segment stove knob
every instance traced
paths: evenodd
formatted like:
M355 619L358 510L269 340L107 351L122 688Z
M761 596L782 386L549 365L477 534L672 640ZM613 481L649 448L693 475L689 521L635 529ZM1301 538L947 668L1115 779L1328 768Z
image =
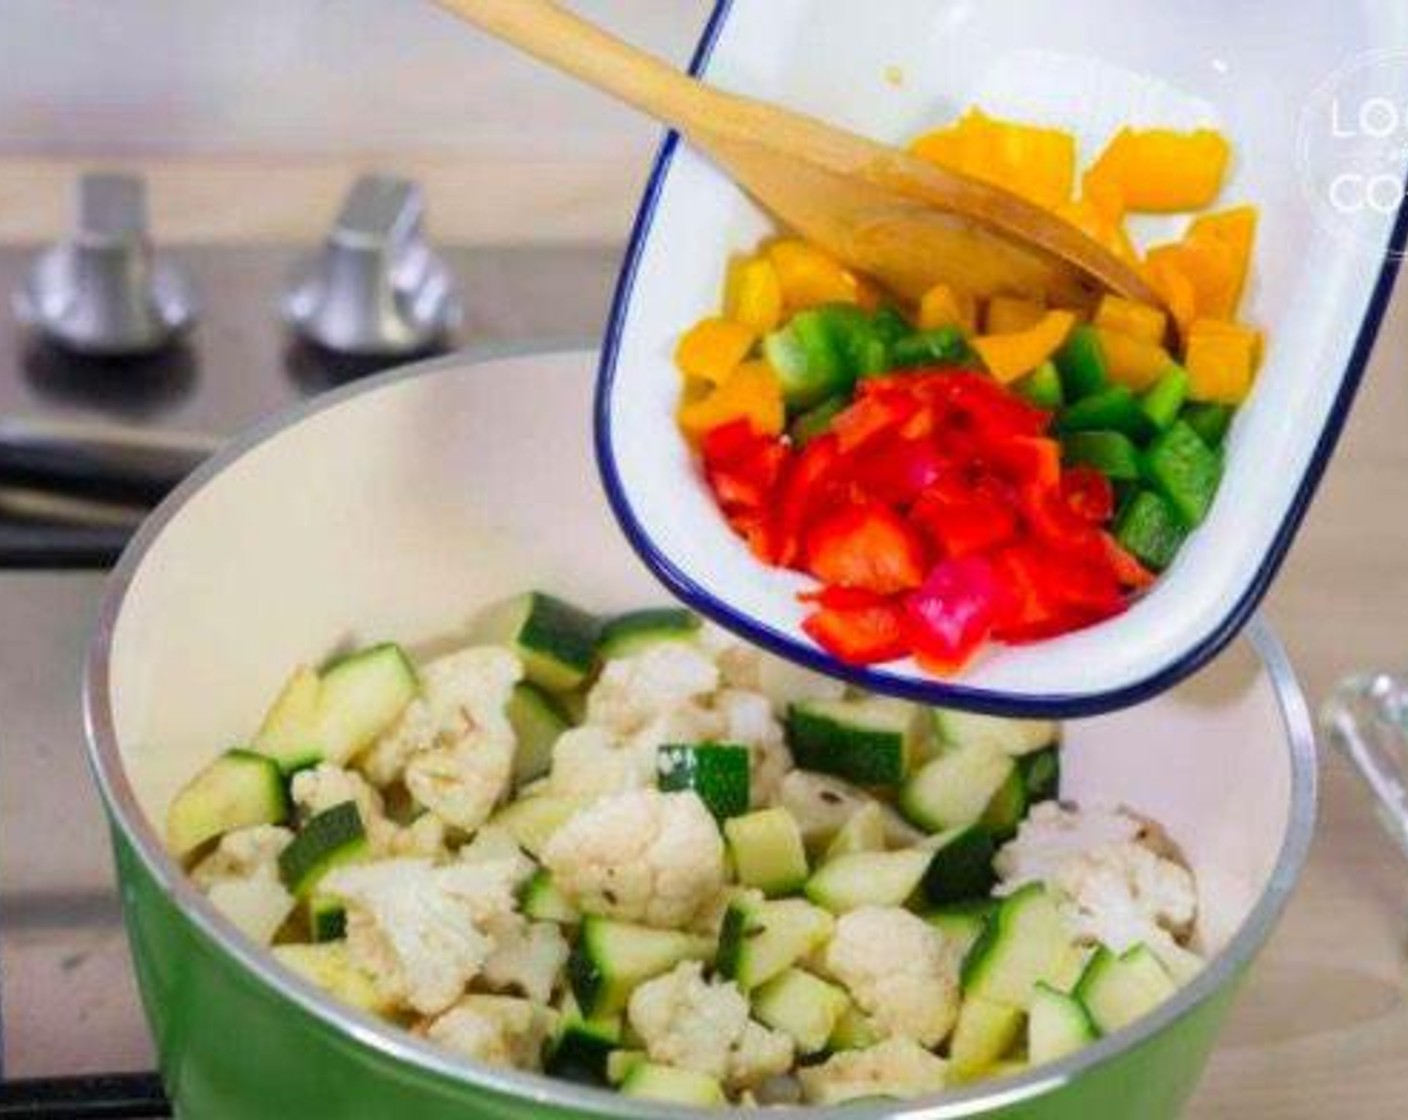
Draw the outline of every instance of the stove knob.
M424 198L418 185L404 179L380 175L360 177L346 198L333 229L321 252L303 265L283 301L284 318L300 335L324 348L346 354L369 356L411 354L433 349L451 334L463 317L460 300L452 273L426 242L423 231Z
M148 235L145 185L139 177L114 174L84 174L77 185L77 228L71 238L40 253L14 301L19 318L55 343L78 353L97 356L122 356L155 352L192 325L197 311L193 288L184 272L155 252Z

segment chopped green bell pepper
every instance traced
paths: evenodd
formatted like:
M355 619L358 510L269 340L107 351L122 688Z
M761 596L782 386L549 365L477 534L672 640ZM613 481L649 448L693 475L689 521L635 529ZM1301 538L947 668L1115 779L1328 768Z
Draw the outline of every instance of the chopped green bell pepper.
M1127 436L1117 431L1072 432L1062 438L1062 458L1067 465L1091 467L1099 471L1115 482L1138 482L1142 476L1139 449Z
M1133 392L1124 385L1112 385L1075 401L1057 415L1056 429L1063 433L1106 430L1120 432L1132 440L1142 443L1150 433L1151 425Z
M940 366L965 364L973 359L973 352L959 327L946 326L930 330L914 332L896 341L891 348L891 359L895 368L905 368L936 365Z
M850 399L840 394L827 399L797 416L791 423L788 430L795 446L800 448L823 434L828 430L833 419L849 405Z
M1061 376L1065 398L1073 402L1106 388L1109 381L1108 367L1097 331L1087 324L1075 327L1053 360Z
M1054 363L1048 360L1014 385L1015 391L1032 405L1045 410L1054 411L1060 408L1064 402L1064 394L1060 375Z
M1215 450L1221 446L1234 416L1234 409L1227 405L1212 403L1189 403L1183 410L1180 419L1196 432L1207 446Z
M1186 530L1173 506L1158 493L1148 489L1138 491L1125 507L1114 527L1116 540L1123 548L1152 570L1162 571L1173 561L1186 536Z
M1158 381L1143 394L1140 400L1140 407L1155 429L1161 431L1170 427L1178 417L1187 395L1190 376L1183 367L1176 364L1171 364Z
M1159 434L1146 450L1144 464L1146 478L1172 505L1187 526L1196 526L1204 519L1214 499L1222 473L1221 460L1186 423L1176 422L1166 431Z
M764 355L779 379L784 399L789 409L804 410L831 396L850 393L855 376L838 343L834 320L825 306L800 312L785 326L767 335L763 342Z

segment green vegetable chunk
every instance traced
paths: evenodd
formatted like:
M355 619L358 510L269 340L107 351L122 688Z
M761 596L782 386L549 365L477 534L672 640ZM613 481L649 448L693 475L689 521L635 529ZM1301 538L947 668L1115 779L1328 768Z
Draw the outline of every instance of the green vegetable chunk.
M1234 409L1230 406L1212 403L1190 403L1184 407L1180 419L1196 432L1209 448L1216 450L1221 446L1234 417Z
M915 332L894 342L891 353L894 368L911 368L927 366L947 366L960 365L973 361L974 353L961 330L953 325Z
M355 802L346 801L313 816L278 857L278 865L281 879L292 894L300 898L307 898L321 879L336 866L366 856L368 843L360 812Z
M1145 470L1154 487L1172 504L1185 524L1193 528L1202 522L1212 504L1221 478L1222 466L1220 459L1187 424L1176 423L1156 438L1146 451Z
M939 906L944 906L986 898L996 881L992 865L996 849L993 834L984 825L968 825L941 835L924 875L923 884L924 892L929 901Z
M855 373L842 350L838 339L834 307L827 305L799 312L784 326L766 336L763 342L764 355L779 379L785 403L791 411L808 410L831 396L849 395L855 380Z
M1158 381L1143 394L1140 400L1140 408L1155 429L1161 431L1170 427L1178 417L1187 395L1190 376L1183 367L1176 364L1171 364Z
M604 661L632 655L660 642L689 640L697 635L702 625L701 618L688 609L671 607L641 609L615 617L602 624L598 648L599 658Z
M1139 452L1132 440L1122 432L1108 431L1071 432L1061 439L1063 462L1069 466L1086 466L1099 471L1115 482L1138 482L1142 476Z
M1150 490L1139 490L1128 503L1116 523L1115 535L1119 544L1144 564L1155 571L1162 571L1171 564L1186 536L1186 530L1175 508L1160 495Z
M1151 425L1133 392L1124 385L1113 385L1085 396L1070 404L1056 418L1056 429L1062 433L1109 430L1119 432L1137 442L1142 442L1149 434Z
M1104 389L1109 381L1107 364L1097 331L1089 325L1079 325L1074 329L1053 360L1060 374L1066 401L1076 401Z
M661 745L657 753L658 788L664 792L694 791L719 821L747 813L750 802L750 755L747 748L738 744L702 743Z
M827 399L797 416L791 423L788 430L794 445L798 448L804 447L813 440L825 434L830 428L832 421L850 405L850 398L839 395Z
M803 701L790 706L786 726L788 745L801 768L837 775L866 786L895 786L902 783L931 725L922 710L903 702L877 698Z
M1060 374L1054 362L1049 360L1015 384L1014 388L1017 393L1034 406L1049 411L1056 411L1065 403L1065 395Z

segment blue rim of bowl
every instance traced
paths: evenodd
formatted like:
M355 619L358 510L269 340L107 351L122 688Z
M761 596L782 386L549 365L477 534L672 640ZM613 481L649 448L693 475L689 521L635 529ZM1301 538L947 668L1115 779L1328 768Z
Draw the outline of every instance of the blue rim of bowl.
M158 831L139 802L117 733L112 665L118 623L138 573L168 526L212 483L241 459L313 417L406 381L495 360L561 354L553 346L510 344L484 347L404 367L329 392L264 420L223 446L192 473L145 520L109 576L84 667L82 693L88 764L111 824L186 920L213 946L293 1006L376 1055L414 1067L445 1082L472 1086L505 1098L596 1120L642 1120L756 1114L756 1108L700 1109L622 1098L617 1092L464 1060L360 1010L338 1002L311 982L280 966L271 954L242 935L194 885L166 850ZM1316 740L1306 699L1283 647L1269 626L1257 618L1247 629L1247 638L1268 680L1289 759L1290 781L1288 815L1274 864L1253 906L1219 952L1185 987L1143 1018L1062 1059L1001 1080L945 1091L941 1097L840 1106L793 1106L768 1109L775 1120L804 1120L843 1109L851 1120L963 1120L1060 1092L1117 1058L1144 1047L1229 987L1249 966L1282 915L1305 864L1314 831L1318 800Z
M1130 706L1170 688L1214 659L1247 624L1275 578L1313 498L1340 437L1382 324L1408 236L1408 195L1400 202L1381 267L1338 391L1305 472L1263 562L1227 615L1189 650L1138 681L1105 691L1032 695L973 688L940 680L922 681L841 663L819 649L737 611L681 570L657 546L635 512L617 468L610 412L621 340L639 266L661 194L680 142L680 134L670 131L660 146L632 229L613 299L602 345L594 410L594 430L597 465L610 506L630 545L651 572L687 605L749 641L813 670L845 680L859 688L924 703L939 704L995 714L1049 718L1090 716ZM696 77L705 71L733 5L733 0L717 0L688 69Z

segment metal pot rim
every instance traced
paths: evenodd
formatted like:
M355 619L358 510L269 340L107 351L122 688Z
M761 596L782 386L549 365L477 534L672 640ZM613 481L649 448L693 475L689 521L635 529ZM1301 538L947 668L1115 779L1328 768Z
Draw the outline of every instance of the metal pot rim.
M267 951L248 941L205 899L171 857L140 807L119 749L110 698L112 639L134 576L163 530L201 490L243 456L308 419L349 401L405 381L450 369L512 357L581 354L586 365L595 363L595 352L572 346L508 346L477 348L398 369L325 394L255 425L202 464L146 520L111 573L85 663L83 701L89 764L110 816L148 872L202 934L266 985L310 1015L381 1055L465 1086L599 1116L651 1120L663 1116L699 1116L701 1110L626 1099L615 1093L533 1074L487 1067L452 1055L370 1015L344 1006L282 967ZM1291 759L1290 815L1276 863L1260 898L1231 940L1196 978L1152 1014L1066 1058L1013 1077L924 1100L847 1107L847 1114L859 1120L958 1120L1050 1093L1117 1055L1141 1045L1191 1013L1242 971L1256 954L1283 911L1306 858L1314 828L1317 782L1315 736L1307 704L1285 651L1268 625L1258 617L1248 625L1247 635L1268 673L1278 702ZM816 1107L769 1108L779 1120L797 1120L817 1113Z

